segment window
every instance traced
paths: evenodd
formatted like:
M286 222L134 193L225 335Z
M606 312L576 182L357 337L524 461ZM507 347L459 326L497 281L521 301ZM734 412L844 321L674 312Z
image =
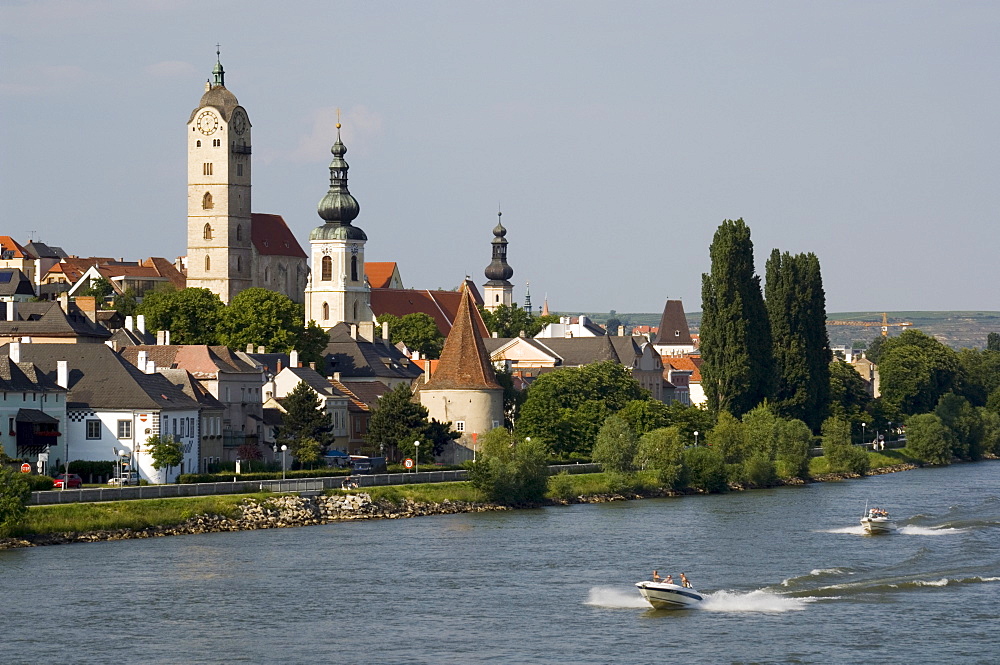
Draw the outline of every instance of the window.
M203 175L209 176L213 175L213 163L203 163Z
M324 302L322 308L322 317L324 321L329 320L329 304Z
M496 420L493 420L492 423L492 428L495 429L499 427L500 427L500 422Z
M211 263L210 256L206 254L205 259L205 272L210 272L211 268Z
M101 424L100 420L88 420L86 422L86 438L89 440L96 440L101 438Z
M212 229L209 223L206 223L203 230L203 238L209 240L213 238ZM211 208L212 204L211 195L206 192L203 202L207 202L207 206Z
M242 268L241 256L237 256L236 259L236 271L237 273L241 272Z
M117 420L117 439L132 439L132 420Z
M459 432L464 432L465 430L465 422L463 421L456 421L455 424L455 430Z
M332 281L332 258L329 256L323 256L321 263L322 273L321 279L324 281Z
M241 163L237 165L237 176L242 176L243 174L243 164Z
M208 192L206 192L203 197L202 203L203 209L214 209L214 203L212 195ZM204 239L212 239L210 224L205 224L205 232Z
M358 264L356 256L352 256L351 261L351 281L358 281Z
M265 267L264 272L264 276L263 278L265 283L269 282L269 268ZM265 241L265 247L267 243Z
M201 147L201 142L202 141L198 140L196 142L196 147Z
M220 147L221 145L221 139L214 139L213 142L213 147Z
M236 230L236 240L238 241L242 240L242 229L241 225L237 225Z

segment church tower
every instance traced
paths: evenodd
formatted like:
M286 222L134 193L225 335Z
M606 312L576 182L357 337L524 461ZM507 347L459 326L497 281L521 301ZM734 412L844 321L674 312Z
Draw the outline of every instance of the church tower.
M252 285L251 212L251 126L245 110L224 84L224 71L217 53L217 62L202 98L188 120L188 197L187 286L206 288L219 295L223 302L229 303L236 294Z
M483 300L485 309L489 311L494 311L501 305L512 306L512 284L508 281L513 274L513 270L506 261L508 241L504 238L507 232L500 221L503 212L498 211L498 224L493 230L494 238L492 242L492 260L485 271L485 275L489 280L484 286Z
M343 158L347 151L341 140L340 132L341 124L337 122L337 140L330 150L334 156L330 166L330 188L318 206L318 214L326 223L310 232L311 273L305 292L305 319L314 321L322 328L328 330L340 322L351 324L371 323L375 320L370 307L370 288L366 280L364 268L364 248L367 237L363 230L351 224L361 211L358 202L349 192L347 183L349 166Z

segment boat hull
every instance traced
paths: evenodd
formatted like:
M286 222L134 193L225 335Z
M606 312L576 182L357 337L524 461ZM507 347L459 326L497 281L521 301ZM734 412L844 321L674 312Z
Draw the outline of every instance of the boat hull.
M890 533L895 527L894 523L886 518L872 518L866 517L861 519L861 523L866 533L872 535L877 535Z
M656 609L682 609L692 607L700 603L704 598L693 589L671 584L646 581L635 583L642 597Z

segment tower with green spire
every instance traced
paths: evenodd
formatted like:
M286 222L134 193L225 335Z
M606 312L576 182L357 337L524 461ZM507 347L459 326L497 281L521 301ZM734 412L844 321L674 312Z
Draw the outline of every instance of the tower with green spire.
M325 223L310 232L311 272L305 292L305 305L306 321L312 320L326 330L341 322L358 325L366 329L373 325L374 317L370 307L370 288L364 273L364 249L367 237L363 230L352 223L360 213L360 206L348 188L348 165L344 158L347 150L341 138L339 121L336 125L337 137L331 151L334 157L330 164L330 188L319 203L317 211Z

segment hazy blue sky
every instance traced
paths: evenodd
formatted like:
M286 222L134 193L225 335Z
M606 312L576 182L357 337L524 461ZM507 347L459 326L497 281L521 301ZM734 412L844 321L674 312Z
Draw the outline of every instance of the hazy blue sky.
M409 288L452 288L467 274L482 284L499 203L503 210L518 302L528 279L536 309L547 294L552 309L579 311L660 311L666 298L681 298L690 312L701 309L700 277L709 268L708 245L722 219L743 217L751 227L759 272L772 248L820 256L829 310L1000 310L1000 2L980 2L471 2L203 1L0 1L0 176L4 235L56 244L72 254L173 258L186 252L186 124L215 62L215 43L220 42L227 83L253 122L253 211L282 214L303 245L320 220L314 208L326 191L336 108L341 107L351 190L360 203L369 261L396 261Z

